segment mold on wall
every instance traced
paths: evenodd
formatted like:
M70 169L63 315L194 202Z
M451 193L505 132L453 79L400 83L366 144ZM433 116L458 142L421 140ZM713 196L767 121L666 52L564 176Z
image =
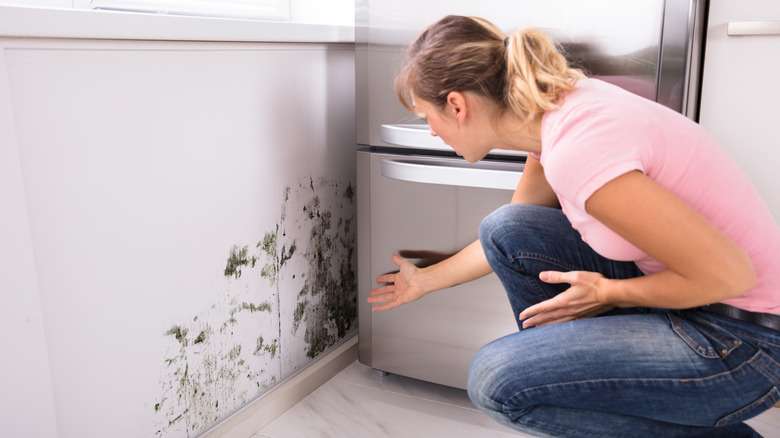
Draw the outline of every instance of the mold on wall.
M299 336L302 331L305 344L305 357L314 358L341 339L355 326L357 313L356 285L354 259L355 240L354 217L349 214L354 203L354 190L351 184L323 183L315 187L314 180L309 180L308 187L299 183L296 193L300 193L299 199L306 200L294 222L294 229L308 242L301 254L306 266L301 271L302 284L298 293L292 318L291 334Z
M259 232L256 241L237 243L226 251L224 266L213 267L221 276L224 288L215 292L216 299L213 305L187 320L174 322L160 331L169 351L161 361L160 393L154 403L155 437L185 437L197 436L301 368L356 329L357 307L355 272L355 203L353 183L309 177L284 188L277 224L272 229Z
M28 310L40 332L35 337L18 337L9 356L30 357L29 351L43 352L37 366L17 367L5 391L28 398L11 411L10 430L29 430L29 424L55 426L60 438L188 437L198 435L312 361L305 335L321 293L303 284L309 278L312 222L302 209L318 195L320 214L331 212L331 233L338 229L339 217L351 218L353 207L342 194L355 178L354 130L354 48L352 44L58 39L5 39L1 69L6 141L2 145L12 159L5 166L18 181L2 188L24 235L18 243L28 249L29 266L12 270L11 284L23 284L35 298ZM0 245L9 260L23 260L14 246ZM28 330L31 321L19 320L8 326ZM14 412L39 412L32 421ZM341 255L329 258L337 267Z

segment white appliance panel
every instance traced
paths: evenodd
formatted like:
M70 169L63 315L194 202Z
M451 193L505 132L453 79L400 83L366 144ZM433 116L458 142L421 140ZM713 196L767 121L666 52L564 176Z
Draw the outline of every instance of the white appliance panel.
M450 255L476 240L480 221L493 210L509 202L522 172L523 163L499 163L472 165L458 159L358 152L358 237L361 250L371 255L359 260L359 301L364 310L370 310L366 300L375 279L382 274L398 270L391 260L391 253L406 255L405 251L431 251ZM482 279L430 294L420 300L388 311L362 313L360 325L360 344L361 360L379 370L413 377L454 387L465 388L471 356L482 346L499 337L517 331L517 322L500 281L493 273ZM425 182L427 175L454 172L453 178L439 175L436 181ZM407 171L399 171L393 166L410 164L417 166ZM425 262L422 257L409 257L416 263ZM370 231L366 230L366 222L370 222Z
M706 53L703 70L700 123L712 134L749 176L759 192L767 202L776 220L780 219L780 191L778 185L777 165L780 161L780 148L777 143L780 136L780 111L776 107L780 97L780 92L768 77L780 70L780 57L776 56L780 51L780 3L774 0L719 0L710 4L706 46Z

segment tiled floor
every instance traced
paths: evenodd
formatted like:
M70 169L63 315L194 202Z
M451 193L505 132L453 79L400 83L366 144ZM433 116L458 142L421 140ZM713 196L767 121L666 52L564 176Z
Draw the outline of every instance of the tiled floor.
M256 434L251 438L300 438L317 437L352 438L410 438L415 437L438 438L472 438L489 437L493 438L530 437L502 427L474 408L464 391L393 375L379 378L371 368L355 362L347 368ZM774 408L748 422L766 438L780 438L780 408Z

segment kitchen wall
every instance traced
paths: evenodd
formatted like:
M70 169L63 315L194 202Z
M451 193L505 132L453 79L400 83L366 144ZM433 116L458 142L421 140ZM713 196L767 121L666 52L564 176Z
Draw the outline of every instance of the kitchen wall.
M29 38L0 37L0 208L3 212L0 235L0 287L5 302L0 317L5 339L0 344L7 362L2 368L2 428L4 436L69 437L189 437L198 435L298 371L356 331L354 228L354 52L352 43L332 43L146 41L64 38Z

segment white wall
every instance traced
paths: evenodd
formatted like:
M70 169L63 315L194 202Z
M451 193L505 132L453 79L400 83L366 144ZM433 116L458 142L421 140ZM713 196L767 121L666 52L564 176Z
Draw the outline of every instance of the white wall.
M0 307L0 330L7 335L0 337L0 349L5 359L0 367L0 387L4 388L0 397L0 429L3 435L18 436L56 437L54 402L40 296L28 215L25 204L24 184L14 126L13 108L8 86L0 86L0 212L0 296L2 300ZM0 67L0 84L8 84L8 70ZM5 66L5 51L0 51L0 66Z
M354 54L352 45L215 43L0 39L0 96L0 131L2 236L12 243L0 245L3 294L14 306L3 307L3 330L20 336L3 340L3 354L18 361L3 366L3 435L47 437L195 436L317 357L324 349L356 330L350 310L355 303L352 283L354 231Z

